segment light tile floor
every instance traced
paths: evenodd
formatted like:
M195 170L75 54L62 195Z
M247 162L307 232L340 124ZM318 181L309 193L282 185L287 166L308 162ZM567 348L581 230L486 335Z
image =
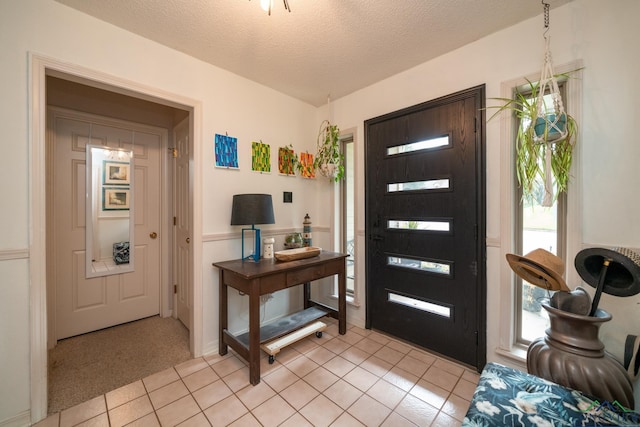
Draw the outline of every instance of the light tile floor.
M226 356L211 355L191 360L50 416L36 425L40 427L95 426L294 426L459 426L467 410L479 377L475 371L379 333L355 327L349 327L346 335L339 335L336 321L330 318L328 327L321 338L311 336L281 351L272 365L266 356L261 361L261 382L254 387L249 384L248 368L244 360L231 350Z

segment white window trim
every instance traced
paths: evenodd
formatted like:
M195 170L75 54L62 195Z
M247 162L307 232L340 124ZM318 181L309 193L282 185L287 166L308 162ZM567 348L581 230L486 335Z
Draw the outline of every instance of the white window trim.
M526 346L516 342L515 336L516 318L516 292L514 275L505 259L506 253L513 253L515 248L514 229L514 208L519 201L515 199L515 192L513 186L515 182L515 169L513 163L515 156L514 144L516 127L516 120L512 114L502 113L500 119L500 144L501 150L500 163L501 167L500 180L500 216L501 220L500 237L500 295L502 296L500 304L500 327L497 354L518 361L526 360ZM567 216L567 257L565 261L565 278L568 284L580 283L580 279L573 265L573 260L582 246L582 188L581 177L582 87L582 59L555 68L555 74L572 72L566 83L566 95L564 105L578 123L579 127L571 170L571 178L568 185ZM515 89L527 84L527 80L532 81L539 81L540 71L521 78L501 83L500 98L512 98Z
M360 308L359 307L361 306L360 302L355 299L354 296L348 295L346 297L346 301L347 305ZM338 296L336 292L328 297L333 300L338 300Z
M339 135L341 140L348 138L352 139L353 147L354 175L354 195L355 199L354 226L355 231L354 242L354 247L356 271L354 273L354 290L353 295L347 295L347 304L356 307L361 307L361 298L364 293L363 285L364 281L360 280L364 275L360 267L365 265L364 254L360 254L359 251L362 247L359 243L364 235L364 231L360 229L358 206L357 200L359 196L358 190L359 186L358 171L358 157L359 153L357 141L358 141L358 134L356 126L342 130ZM342 250L338 243L341 242L341 236L343 232L343 225L341 222L342 214L335 209L342 209L342 193L340 189L341 182L333 188L336 189L334 196L334 235L334 246L338 252ZM334 281L333 291L329 297L337 299L337 281Z

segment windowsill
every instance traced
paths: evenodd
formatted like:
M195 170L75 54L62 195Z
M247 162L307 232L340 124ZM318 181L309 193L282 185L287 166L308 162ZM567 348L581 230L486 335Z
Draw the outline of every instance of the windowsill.
M352 296L347 294L346 299L347 304L356 307L360 308L360 303ZM338 295L337 294L333 294L328 297L331 299L337 300L338 299Z
M522 365L526 366L527 354L527 348L522 346L515 346L510 349L500 348L501 347L496 348L495 353L500 356L504 357L512 361Z

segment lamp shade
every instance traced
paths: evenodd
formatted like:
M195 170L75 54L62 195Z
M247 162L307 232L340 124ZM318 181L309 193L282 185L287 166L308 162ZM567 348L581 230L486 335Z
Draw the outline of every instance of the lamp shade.
M233 196L231 219L231 225L244 225L267 224L275 224L272 200L271 194L238 194Z

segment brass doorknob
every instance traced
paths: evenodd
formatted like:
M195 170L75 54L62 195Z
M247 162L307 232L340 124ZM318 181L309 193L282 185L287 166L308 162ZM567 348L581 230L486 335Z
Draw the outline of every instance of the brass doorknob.
M150 236L151 239L156 239L158 235L157 234L156 232L151 232L149 236Z

